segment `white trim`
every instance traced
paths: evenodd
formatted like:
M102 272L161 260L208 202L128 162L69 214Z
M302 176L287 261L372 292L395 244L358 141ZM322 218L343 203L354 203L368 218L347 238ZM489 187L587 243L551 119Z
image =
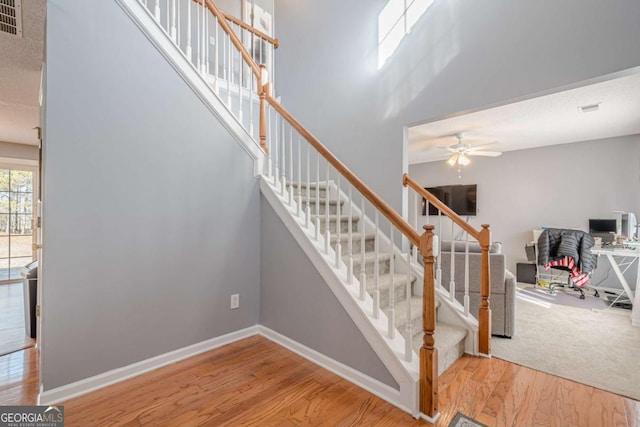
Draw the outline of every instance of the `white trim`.
M435 424L440 417L441 413L439 412L435 415L436 416L432 418L423 413L420 413L418 418L421 418L432 424Z
M315 226L311 223L309 228L305 228L304 214L299 218L294 217L297 207L295 200L289 208L287 205L288 195L285 190L282 195L271 184L267 178L263 176L260 185L262 194L281 220L325 281L327 285L393 377L400 386L400 404L393 404L403 408L411 408L406 411L417 417L419 413L419 360L415 356L411 363L404 360L405 343L401 334L396 334L392 340L387 337L387 319L384 313L380 313L379 319L373 318L373 302L371 296L367 293L364 301L360 300L357 279L354 280L355 285L348 285L346 265L342 265L340 269L334 268L335 253L330 247L328 255L324 250L324 236L320 235L318 241L315 240Z
M165 58L170 65L175 69L177 73L194 92L208 109L218 118L220 122L254 161L254 175L258 175L260 171L260 160L264 158L265 154L259 145L247 131L224 103L215 93L200 73L175 44L164 30L154 19L146 8L137 0L116 0L116 2L125 12L152 44Z
M122 367L102 373L92 377L46 391L41 391L38 397L38 405L49 405L59 403L129 379L162 367L243 339L258 334L259 330L257 326L252 326L247 328L185 347Z
M258 325L258 330L260 335L316 364L329 371L354 384L407 412L412 412L402 404L400 392L392 387L360 372L296 341L262 325Z

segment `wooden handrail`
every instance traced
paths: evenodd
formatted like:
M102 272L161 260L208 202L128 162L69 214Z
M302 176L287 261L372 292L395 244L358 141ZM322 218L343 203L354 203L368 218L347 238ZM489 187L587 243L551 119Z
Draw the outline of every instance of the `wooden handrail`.
M224 11L220 10L226 19L238 25L242 28L252 33L260 38L265 40L270 43L275 47L273 48L279 48L279 40L268 35L258 30L236 17Z
M256 76L259 83L258 87L262 90L261 77L261 70L260 68L253 59L242 43L226 21L226 15L216 7L212 0L195 0L194 1L200 5L203 1L206 6L218 19L218 23L229 36L233 44L240 52L242 57L252 70L252 71Z
M266 96L269 104L286 120L311 145L343 176L377 209L401 232L417 247L420 243L420 236L416 230L390 206L375 193L332 153L315 137L305 128L268 92Z
M408 186L415 190L420 195L426 199L430 203L466 231L480 243L481 237L480 230L477 230L432 194L419 185L417 182L410 178L408 174L403 174L403 186Z

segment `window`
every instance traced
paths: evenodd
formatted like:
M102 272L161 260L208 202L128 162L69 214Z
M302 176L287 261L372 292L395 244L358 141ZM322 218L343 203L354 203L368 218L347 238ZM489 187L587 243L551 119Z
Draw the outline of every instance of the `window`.
M33 213L33 173L28 170L0 169L0 283L20 279L20 272L22 268L33 260L32 235Z
M411 29L432 3L434 0L389 0L387 4L378 17L378 68L382 67L386 61L394 52L399 45L404 36L409 33Z

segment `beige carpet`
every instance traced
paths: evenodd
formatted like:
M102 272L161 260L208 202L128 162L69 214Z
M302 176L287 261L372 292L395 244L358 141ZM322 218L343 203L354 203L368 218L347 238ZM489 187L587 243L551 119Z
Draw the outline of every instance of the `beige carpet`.
M640 328L631 326L630 311L618 309L599 311L542 303L523 298L520 294L516 301L516 326L515 335L512 339L492 338L492 352L495 357L632 398L640 401Z

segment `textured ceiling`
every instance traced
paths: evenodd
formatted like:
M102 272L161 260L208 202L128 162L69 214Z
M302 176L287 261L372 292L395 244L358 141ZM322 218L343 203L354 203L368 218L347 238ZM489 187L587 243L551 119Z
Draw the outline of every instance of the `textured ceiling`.
M409 163L414 164L446 159L451 156L445 151L436 147L450 146L456 143L455 132L467 132L462 142L473 145L479 145L495 142L486 150L497 151L508 151L613 137L640 133L640 73L624 77L490 109L416 126L409 129ZM600 103L598 112L580 113L577 107Z
M22 0L22 23L23 37L19 38L0 32L0 100L0 141L38 145L37 132L33 128L39 125L39 106L40 76L44 50L44 29L46 8L44 0Z

